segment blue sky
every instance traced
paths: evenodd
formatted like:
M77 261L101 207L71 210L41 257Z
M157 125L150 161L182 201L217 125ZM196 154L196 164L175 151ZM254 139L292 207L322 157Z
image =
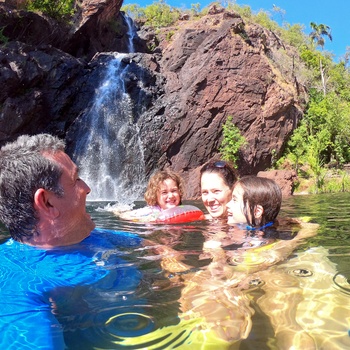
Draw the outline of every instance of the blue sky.
M299 23L304 25L305 29L305 33L309 34L311 30L310 27L310 22L327 25L331 28L331 32L333 39L331 43L326 37L325 50L334 53L336 61L344 55L346 51L346 47L350 45L350 0L257 0L236 0L237 5L249 5L253 11L257 11L263 9L272 13L274 19L281 24L281 15L272 11L274 5L285 11L284 17L284 21L293 24ZM194 0L191 1L187 0L165 0L165 2L171 6L182 8L190 8L192 4L200 3L202 8L213 2L204 0L200 1ZM124 0L124 4L136 3L143 7L153 3L153 0Z

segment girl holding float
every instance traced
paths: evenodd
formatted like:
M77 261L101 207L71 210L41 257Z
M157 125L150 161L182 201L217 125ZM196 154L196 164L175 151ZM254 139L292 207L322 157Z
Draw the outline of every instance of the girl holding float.
M180 176L174 172L169 170L163 170L155 173L150 179L144 196L147 206L142 208L124 212L113 212L122 219L141 222L160 223L179 223L200 220L204 219L204 215L202 211L196 207L191 205L182 205L182 198L184 193L183 186L183 182Z

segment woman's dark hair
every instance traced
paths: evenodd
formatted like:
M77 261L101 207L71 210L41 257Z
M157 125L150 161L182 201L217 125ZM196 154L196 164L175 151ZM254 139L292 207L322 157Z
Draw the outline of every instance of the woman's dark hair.
M235 170L227 162L220 160L213 160L203 165L200 171L200 174L201 178L204 173L214 173L219 175L224 181L227 186L231 189L236 181L237 181L237 175Z
M252 176L245 176L238 180L234 186L240 185L244 191L243 196L244 207L243 211L248 224L254 227L259 225L262 226L270 222L274 222L280 210L282 201L282 196L281 189L274 180L262 177ZM254 211L257 205L263 206L263 214L260 222L256 222L254 215Z

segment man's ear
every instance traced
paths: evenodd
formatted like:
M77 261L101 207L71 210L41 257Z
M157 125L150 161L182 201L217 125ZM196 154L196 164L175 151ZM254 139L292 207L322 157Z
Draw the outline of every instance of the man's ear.
M256 205L254 211L254 215L256 219L260 219L262 216L264 212L264 210L262 206L260 205Z
M37 212L41 215L46 216L52 218L56 218L59 214L59 212L57 208L51 204L51 199L54 195L53 193L41 188L40 188L35 192L34 197L34 207Z

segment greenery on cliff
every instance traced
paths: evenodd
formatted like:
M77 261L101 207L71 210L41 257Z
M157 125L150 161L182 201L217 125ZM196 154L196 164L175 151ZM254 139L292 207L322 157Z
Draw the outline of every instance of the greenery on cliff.
M299 56L293 58L293 71L284 73L297 80L308 93L303 119L291 138L283 155L273 165L280 168L294 168L298 173L299 177L309 180L312 184L309 190L313 192L344 191L350 191L350 179L343 169L345 164L350 163L350 75L349 64L350 52L337 64L330 53L324 50L328 40L332 40L330 33L331 28L324 24L310 23L309 35L305 34L303 26L298 24L292 25L285 23L281 26L270 17L269 13L262 11L254 14L249 6L239 6L233 1L226 1L224 7L228 10L234 11L240 14L246 24L256 23L272 31L280 38L282 42L295 48ZM177 19L186 17L193 20L208 13L209 8L214 5L218 7L223 5L219 2L214 2L200 12L200 3L193 4L189 10L183 10L169 6L161 0L143 8L136 4L125 5L122 9L137 21L144 24L159 28L176 25ZM233 135L237 139L237 133L226 132L221 151L227 157L231 150L225 150L225 145L231 147L234 140L229 138ZM290 67L290 59L287 52L275 59L283 72L283 65ZM274 11L283 13L283 10L275 6ZM232 161L235 161L237 153L234 153Z
M26 0L25 5L26 9L30 11L38 11L55 19L60 20L68 19L74 14L75 2L77 1L71 0Z

